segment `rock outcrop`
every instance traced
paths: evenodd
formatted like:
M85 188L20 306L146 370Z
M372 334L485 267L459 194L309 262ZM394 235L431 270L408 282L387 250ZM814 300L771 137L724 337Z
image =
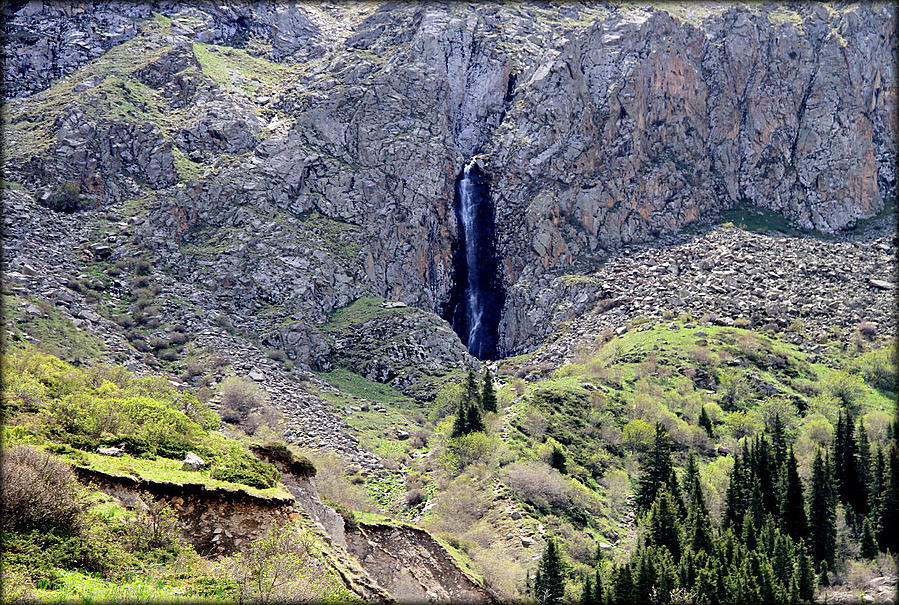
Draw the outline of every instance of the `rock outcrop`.
M360 295L378 295L442 314L449 300L457 228L451 207L455 179L465 160L476 154L491 180L502 281L508 291L500 329L503 353L520 350L539 336L521 318L544 313L532 300L549 296L540 306L561 304L548 285L562 274L581 272L621 245L651 240L737 204L767 208L803 227L831 233L879 212L896 187L895 13L887 4L697 5L693 7L389 4L367 6L157 2L139 6L100 3L83 6L32 2L9 6L5 96L10 177L39 196L70 180L97 205L140 199L146 212L139 243L155 250L171 271L211 291L221 306L246 315L276 305L264 332L292 317L302 333ZM72 30L35 46L67 22ZM315 357L314 341L301 336L308 353L307 362Z

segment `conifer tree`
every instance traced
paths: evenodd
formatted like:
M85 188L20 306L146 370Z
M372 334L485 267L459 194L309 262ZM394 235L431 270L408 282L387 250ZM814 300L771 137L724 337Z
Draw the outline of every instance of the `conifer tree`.
M863 419L859 419L857 427L858 473L858 484L862 489L864 493L857 496L857 498L860 502L860 509L864 514L868 514L871 510L872 496L872 490L874 489L872 456L868 434L864 424Z
M484 432L486 429L480 409L476 402L472 402L468 406L466 418L466 433L479 432Z
M809 536L811 549L814 560L824 562L828 565L833 565L834 560L836 536L835 521L835 495L833 491L831 470L829 461L818 449L813 466L809 506Z
M731 527L737 532L742 531L742 520L749 501L748 486L749 484L746 467L742 456L736 455L734 461L734 465L730 475L730 480L726 492L724 516L722 520L723 527Z
M881 549L885 552L899 553L899 520L897 516L899 512L899 448L895 440L888 447L885 465L885 470L882 482L883 484L879 504L879 517L877 531L877 539Z
M567 473L566 457L562 451L558 447L554 447L550 456L550 466L556 469L563 474Z
M638 480L638 488L636 502L638 511L647 511L652 504L661 488L670 483L672 472L671 452L673 447L663 424L657 422L655 430L655 439L652 449L643 460L640 476Z
M459 404L459 408L453 424L452 433L452 438L458 438L468 433L468 405L464 399Z
M867 559L872 559L876 557L879 551L878 545L876 540L874 527L870 518L866 518L863 524L863 528L860 543L860 557Z
M711 419L706 410L704 405L701 410L700 415L698 421L698 425L706 431L709 438L713 437L714 429Z
M782 530L795 540L803 538L808 534L808 522L805 507L805 502L802 485L798 474L796 458L791 447L785 463L785 477L780 506L780 517Z
M687 475L689 494L689 501L687 517L687 524L688 532L686 545L695 552L712 553L714 539L712 525L699 480L698 471L691 472L691 467L695 469L695 458L692 454L688 461L688 470Z
M646 545L666 548L671 555L675 563L680 559L681 554L680 531L677 508L671 495L666 489L662 489L659 493L651 508L648 519L648 532L646 536Z
M809 554L806 546L804 542L800 542L797 555L798 574L797 581L798 595L801 600L809 602L813 600L817 581L812 557Z
M772 447L774 460L776 468L779 471L786 462L787 456L787 439L783 422L779 414L775 414L771 433L772 437Z
M851 511L855 515L847 515L848 517L866 514L867 492L860 481L858 453L858 447L855 437L855 427L850 410L846 409L840 411L836 430L834 435L831 459L838 498L847 508L847 513Z
M558 546L553 538L548 538L547 543L540 560L534 585L535 589L535 596L540 603L553 603L560 602L564 594L563 566Z
M602 580L601 573L599 566L597 566L595 570L595 580L593 586L594 597L595 603L600 604L604 602L605 592Z
M469 369L463 385L463 399L470 405L480 405L480 393L478 388L476 375L473 369Z
M485 372L481 394L481 403L485 412L497 412L497 399L493 381L493 377L489 369Z
M585 580L580 601L584 605L591 605L595 602L594 599L594 595L592 587L592 579L588 576Z

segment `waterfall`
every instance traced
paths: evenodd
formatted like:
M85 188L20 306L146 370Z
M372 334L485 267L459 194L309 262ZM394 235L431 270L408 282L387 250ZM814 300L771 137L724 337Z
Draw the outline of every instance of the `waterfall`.
M494 214L487 186L487 180L473 160L465 166L457 181L454 203L454 208L458 226L458 246L454 255L454 284L447 317L471 354L481 359L493 359L496 355L498 321L503 302L503 294L500 286L494 244Z

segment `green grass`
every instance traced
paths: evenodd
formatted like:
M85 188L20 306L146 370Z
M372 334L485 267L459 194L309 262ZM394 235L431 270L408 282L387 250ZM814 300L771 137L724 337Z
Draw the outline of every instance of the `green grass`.
M126 454L118 457L101 455L96 453L79 451L77 453L63 454L62 457L75 465L112 474L129 476L148 481L164 482L180 484L201 484L210 489L220 489L240 490L264 498L290 498L289 492L281 485L266 489L257 489L246 485L210 478L210 470L192 471L182 470L182 462L159 457L153 460L134 457Z
M389 385L372 381L357 373L345 368L338 368L328 372L315 372L324 380L341 391L355 396L364 399L385 405L394 405L404 407L412 407L416 405L413 399Z
M294 70L291 66L274 63L252 55L241 49L194 42L193 51L201 65L203 73L225 88L235 86L250 94L260 94L289 79Z
M403 315L413 313L413 309L408 307L394 308L385 308L380 306L386 299L374 297L362 297L345 307L335 310L331 315L327 324L323 326L324 330L330 332L347 331L374 319L396 315Z
M4 333L3 337L7 345L16 348L31 344L39 346L44 350L60 358L86 361L100 359L105 350L105 342L88 331L82 330L53 306L44 300L26 296L3 294L2 301L4 314L3 323L4 328L12 332L11 336ZM45 316L39 316L25 311L31 305L38 307Z

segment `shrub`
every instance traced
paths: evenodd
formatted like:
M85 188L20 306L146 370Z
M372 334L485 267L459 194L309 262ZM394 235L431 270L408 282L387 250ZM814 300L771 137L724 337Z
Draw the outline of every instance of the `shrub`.
M287 467L290 473L300 477L308 478L315 477L316 473L316 467L308 458L301 456L296 456L285 444L277 442L269 442L261 445L252 445L251 450L257 455L265 459L273 462L277 462Z
M222 405L227 408L241 412L246 412L253 408L260 406L266 399L265 394L256 383L248 379L233 376L225 379L221 384L219 389L221 396Z
M471 464L478 463L490 464L493 460L499 444L495 436L480 432L475 432L447 440L442 460L444 464L451 473L458 474Z
M421 490L417 488L413 488L406 492L404 500L407 507L413 507L417 506L423 502L426 498L424 494Z
M151 273L152 269L151 265L148 261L144 259L140 259L135 263L134 268L135 274L138 276L147 276Z
M866 353L857 360L855 365L865 382L879 389L890 391L896 391L897 377L896 367L898 362L895 345Z
M242 484L261 489L273 487L280 478L280 474L275 467L237 449L232 449L223 454L216 456L209 475L214 479Z
M863 321L858 324L857 328L860 333L864 336L869 338L873 338L877 333L877 324L873 322L867 321Z
M126 540L129 545L131 552L148 552L155 549L164 548L180 545L181 539L177 516L173 508L160 501L152 500L147 506L139 509L134 519L126 525Z
M501 475L502 481L519 497L543 512L558 511L568 511L574 507L572 492L566 479L556 470L541 462L518 462L510 465L502 470Z
M274 361L283 362L287 361L287 356L285 352L281 350L275 349L269 349L267 353L268 358Z
M83 507L71 468L63 462L30 446L16 445L4 451L2 459L2 491L0 495L0 525L4 530L21 531L58 529L67 533L78 533Z
M272 528L262 537L252 542L248 550L230 559L227 563L238 584L239 602L303 602L320 600L321 594L315 583L327 575L324 564L312 557L306 544L308 538L291 525L283 524Z
M82 208L83 206L78 185L72 182L64 182L57 186L53 193L41 201L42 205L56 212L72 213Z
M175 349L169 348L165 348L157 352L157 357L161 360L170 362L175 361L179 358L179 354Z

